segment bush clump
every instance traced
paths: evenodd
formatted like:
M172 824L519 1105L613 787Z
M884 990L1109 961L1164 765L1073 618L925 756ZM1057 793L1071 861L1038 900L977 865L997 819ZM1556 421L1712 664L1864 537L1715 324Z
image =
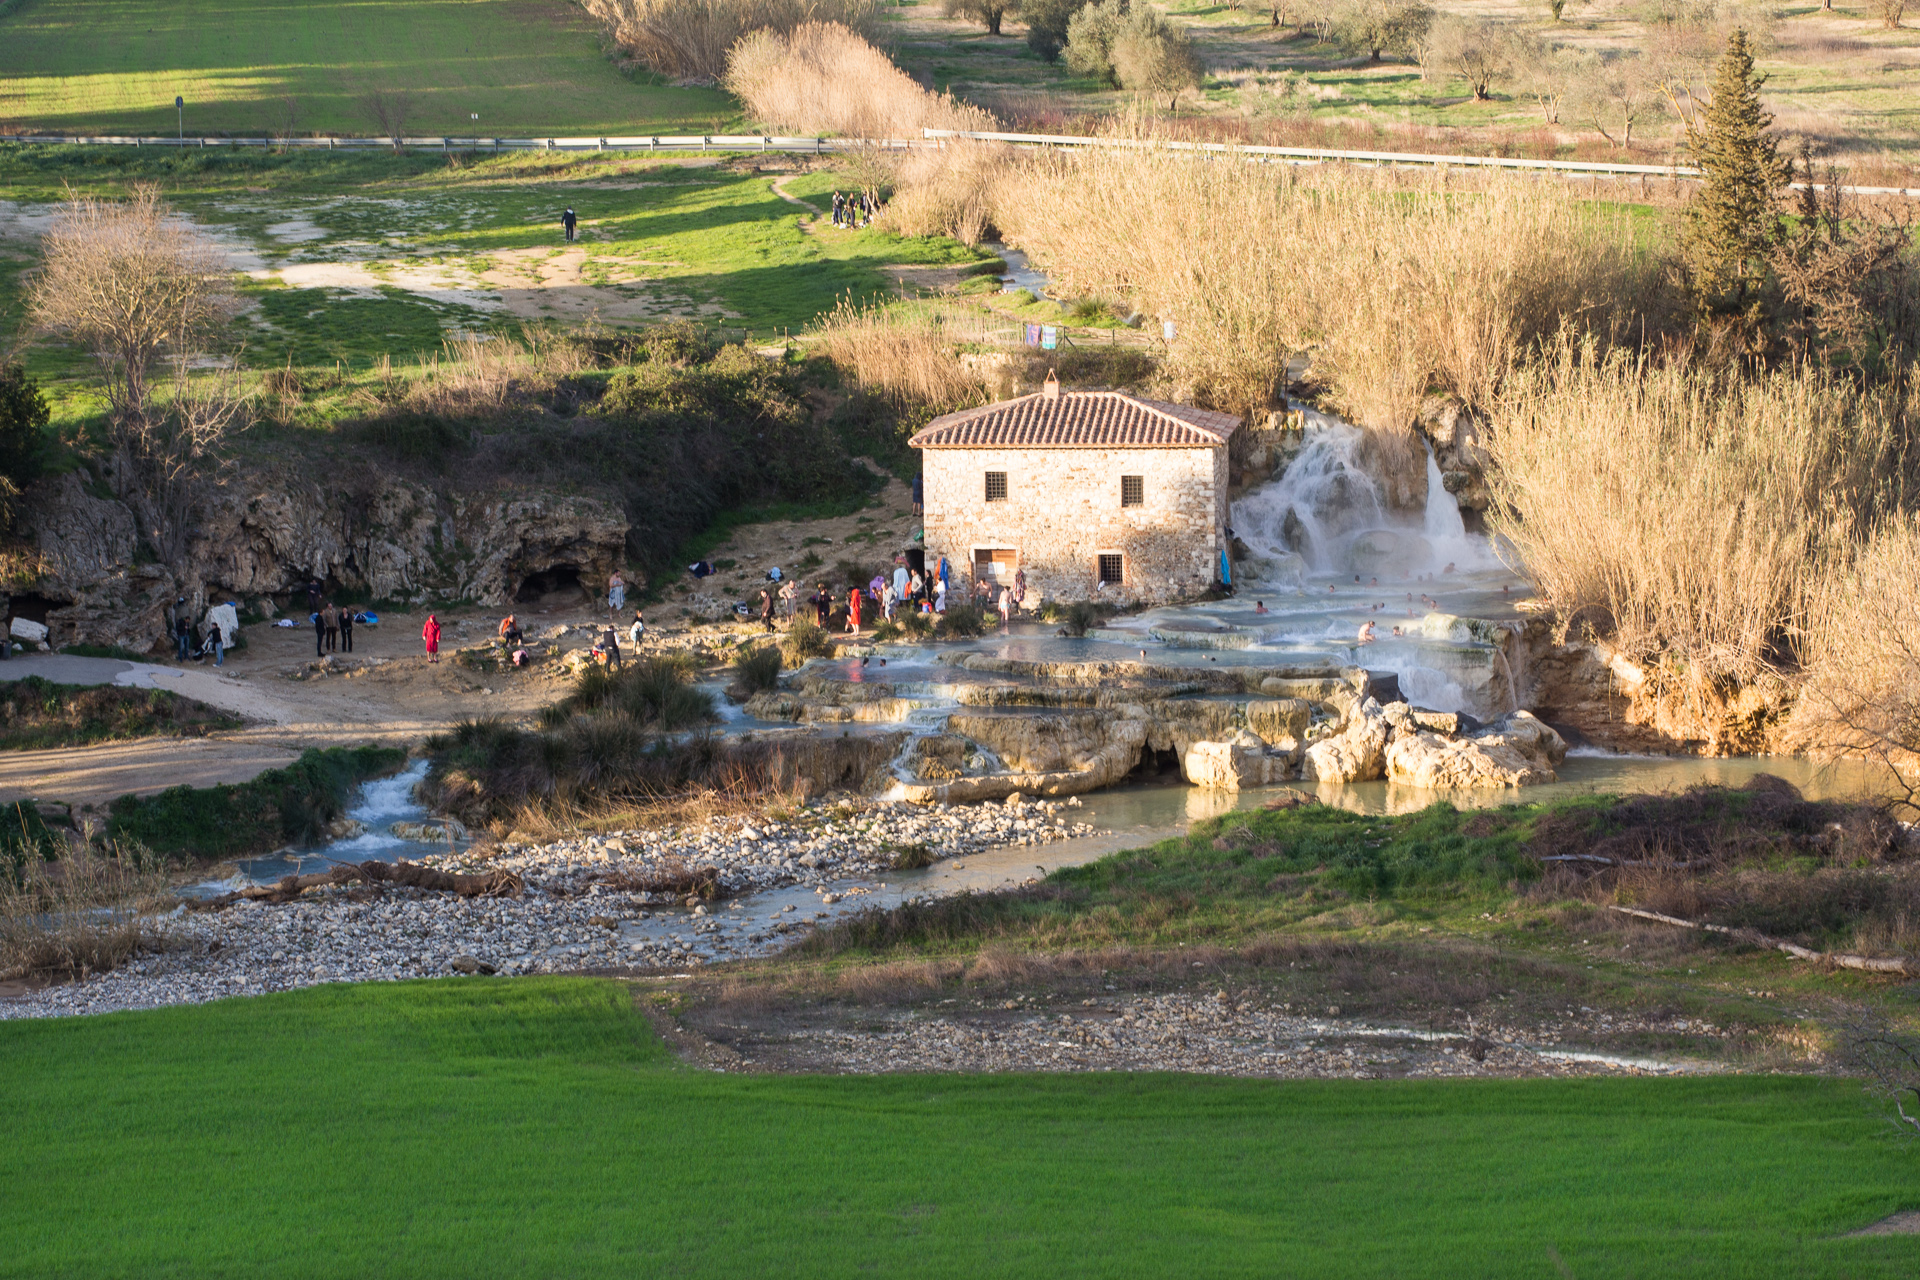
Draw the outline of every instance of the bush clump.
M742 652L736 659L734 668L737 684L749 695L776 689L783 664L781 651L773 645L759 645Z
M92 742L158 736L202 736L213 731L237 727L242 721L214 708L163 690L144 690L114 686L79 686L55 684L34 675L0 687L0 750L29 750L81 745Z
M977 637L984 633L988 625L987 612L973 602L951 602L945 613L941 615L937 627L938 633L945 638L966 638Z
M811 619L804 616L796 616L781 643L781 650L789 667L798 667L814 657L830 656L833 650L832 640L826 631Z

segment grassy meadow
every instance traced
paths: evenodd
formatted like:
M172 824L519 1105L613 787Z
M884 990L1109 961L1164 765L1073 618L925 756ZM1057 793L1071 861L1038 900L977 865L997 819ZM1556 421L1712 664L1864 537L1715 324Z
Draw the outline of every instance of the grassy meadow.
M175 206L229 247L247 305L231 339L248 367L327 370L341 379L311 402L311 415L325 420L332 400L344 412L361 382L382 362L403 366L438 354L445 338L469 334L517 334L525 326L632 328L686 318L765 342L802 329L842 298L875 299L898 290L896 268L987 266L993 259L950 240L800 225L809 211L773 192L780 174L758 172L753 163L662 163L639 157L371 155L109 152L54 147L0 151L0 180L13 204L0 217L30 231L52 213L66 185L109 194L139 182L158 183ZM42 343L24 352L29 371L47 382L58 420L87 419L99 411L91 362L70 347ZM28 241L0 238L0 326L16 332L22 320L22 277L36 262ZM785 175L783 191L823 207L845 178L825 170ZM581 219L579 241L564 245L558 217L570 205Z
M1781 1078L1307 1085L1147 1075L819 1078L712 1074L677 1066L626 985L585 979L476 980L341 987L131 1014L0 1025L0 1174L11 1188L0 1275L572 1276L797 1274L1261 1275L1900 1276L1920 1263L1920 1239L1843 1235L1916 1202L1912 1147L1891 1139L1850 1082Z
M599 25L578 6L558 0L464 0L460 3L385 0L355 5L219 0L164 5L151 0L17 0L0 19L0 116L22 129L73 132L172 134L178 126L174 97L186 98L184 129L190 134L381 133L362 103L369 92L403 93L410 101L405 129L414 134L548 135L719 131L738 116L730 98L716 90L672 87L623 75L603 50Z

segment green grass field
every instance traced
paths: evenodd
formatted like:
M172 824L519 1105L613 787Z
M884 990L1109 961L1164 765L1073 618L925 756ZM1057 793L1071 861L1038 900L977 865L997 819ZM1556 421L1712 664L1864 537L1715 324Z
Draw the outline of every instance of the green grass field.
M378 0L365 4L265 3L260 0L197 0L169 5L150 0L21 0L0 21L0 120L31 129L112 133L173 134L177 126L174 98L186 98L186 132L256 134L288 128L301 132L378 133L360 102L372 90L409 94L408 132L504 135L715 132L739 118L733 99L716 90L670 87L623 76L601 49L600 26L579 7L561 0Z
M1115 1275L1872 1277L1914 1274L1920 1239L1835 1237L1920 1201L1914 1146L1894 1140L1851 1083L1791 1078L1425 1083L1286 1084L1163 1076L740 1077L678 1067L619 984L555 978L340 987L137 1014L0 1025L0 1178L8 1188L0 1276L86 1276Z

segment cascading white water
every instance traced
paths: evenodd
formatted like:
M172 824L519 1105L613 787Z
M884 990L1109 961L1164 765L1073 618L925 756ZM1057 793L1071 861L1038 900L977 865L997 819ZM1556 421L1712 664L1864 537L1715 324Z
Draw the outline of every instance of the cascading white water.
M1260 559L1286 564L1297 554L1312 571L1327 572L1340 569L1345 549L1357 534L1385 524L1385 509L1377 482L1363 468L1358 457L1365 433L1338 419L1306 409L1304 446L1282 475L1248 493L1232 505L1232 521L1235 532Z
M1487 538L1468 534L1456 499L1446 489L1435 451L1429 442L1426 446L1427 466L1427 491L1423 517L1423 533L1432 549L1435 568L1451 564L1459 568L1495 568L1499 566Z

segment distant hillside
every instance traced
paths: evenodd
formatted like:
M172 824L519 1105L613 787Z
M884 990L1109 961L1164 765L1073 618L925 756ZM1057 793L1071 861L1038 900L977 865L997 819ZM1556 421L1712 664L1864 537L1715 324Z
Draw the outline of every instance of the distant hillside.
M13 128L85 132L174 133L176 94L186 99L185 128L194 133L332 132L379 133L367 101L375 92L405 102L407 132L488 134L706 132L737 117L737 106L721 91L650 84L624 76L602 52L599 27L582 9L563 0L376 0L346 5L303 0L19 0L0 17L0 123Z

